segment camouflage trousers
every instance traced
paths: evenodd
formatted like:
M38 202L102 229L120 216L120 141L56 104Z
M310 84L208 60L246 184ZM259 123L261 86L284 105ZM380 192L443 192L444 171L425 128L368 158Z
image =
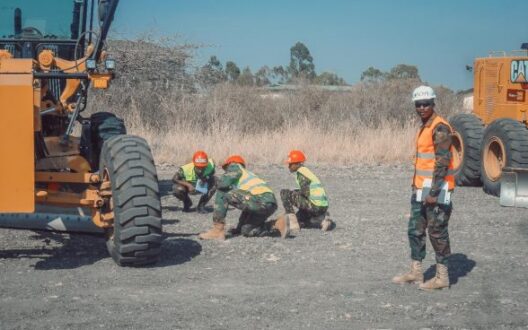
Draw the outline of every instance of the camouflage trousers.
M198 203L198 207L205 206L215 193L217 188L216 180L217 180L215 176L213 176L207 181L208 187L208 191L200 197L200 199ZM188 188L180 184L174 183L173 188L173 195L178 199L184 202L184 205L188 205L190 207L192 204L189 194ZM200 192L196 192L192 194L201 194Z
M230 205L242 211L236 229L232 231L235 234L241 234L247 237L276 236L278 233L273 227L273 222L266 222L267 218L275 212L277 208L275 196L271 193L266 193L259 195L252 195L246 191L236 189L226 192L218 191L215 200L215 206L213 216L213 222L225 223L225 219L228 207Z
M408 235L411 252L411 259L421 261L425 258L426 252L426 229L436 255L436 262L442 264L447 265L449 257L451 253L448 229L448 225L452 210L452 204L446 205L437 204L437 205L426 206L421 202L416 202L416 197L413 193L411 203L411 212L408 225Z
M308 228L321 228L321 222L324 220L327 213L328 207L320 207L315 205L307 198L301 194L299 190L291 190L283 189L280 193L281 199L286 212L289 213L294 213L294 207L298 208L296 215L301 227Z

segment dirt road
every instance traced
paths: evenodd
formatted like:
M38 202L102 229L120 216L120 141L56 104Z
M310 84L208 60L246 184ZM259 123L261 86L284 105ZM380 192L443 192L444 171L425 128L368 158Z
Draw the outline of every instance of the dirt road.
M87 235L24 231L0 229L0 329L122 328L141 329L269 329L432 328L528 328L528 209L500 208L497 199L486 195L478 188L459 188L453 197L454 207L450 230L453 254L450 269L451 289L438 292L423 292L411 285L399 286L390 283L391 276L408 268L407 217L409 209L411 167L380 167L313 168L329 191L332 217L337 221L337 230L325 234L317 230L305 230L293 239L265 238L251 239L238 237L222 242L198 240L196 234L211 226L211 215L186 214L181 212L180 205L169 193L169 180L175 168L159 168L163 195L164 239L162 261L153 267L142 269L120 268L108 257L103 238ZM252 169L268 180L277 192L282 187L293 186L294 180L283 167L261 167ZM434 257L429 243L425 277L433 277ZM228 223L234 225L239 211L229 211Z

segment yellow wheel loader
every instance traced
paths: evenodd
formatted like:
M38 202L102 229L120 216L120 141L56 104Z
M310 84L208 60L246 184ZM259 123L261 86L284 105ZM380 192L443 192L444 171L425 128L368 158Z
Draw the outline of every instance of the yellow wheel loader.
M162 236L160 195L155 164L148 144L140 137L127 135L123 121L111 113L99 112L83 118L82 113L86 107L90 88L107 89L116 71L115 63L106 53L103 48L118 2L117 0L56 0L44 1L22 0L3 0L0 10L0 227L96 232L106 235L108 251L117 264L124 266L139 266L154 263L159 259ZM71 135L75 124L80 125L80 136Z
M473 66L474 76L473 110L471 114L458 114L449 119L454 130L455 162L455 175L457 186L482 186L486 193L501 197L501 205L528 207L528 126L528 78L528 44L523 44L520 51L504 52L492 52L488 57L476 59Z

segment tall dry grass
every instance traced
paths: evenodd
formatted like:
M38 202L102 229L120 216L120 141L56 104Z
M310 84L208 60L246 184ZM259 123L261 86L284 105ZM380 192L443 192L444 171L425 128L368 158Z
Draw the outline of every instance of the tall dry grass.
M126 57L128 67L114 83L109 91L97 92L92 95L89 111L111 111L125 119L129 133L145 137L149 141L157 163L180 164L189 161L195 150L202 149L218 161L234 153L243 155L250 164L278 164L283 162L289 150L298 149L304 150L310 163L346 165L357 164L400 163L411 159L413 152L413 140L418 128L418 122L409 94L422 82L414 80L398 80L357 84L347 92L333 92L307 85L292 91L285 91L274 97L263 97L271 92L265 89L237 86L226 83L207 88L197 88L192 73L184 69L190 56L181 49L173 49L161 56L180 58L171 60L170 66L158 58L159 68L154 67L146 73L133 69L137 63ZM437 86L437 111L446 117L458 111L460 100L450 89ZM171 65L180 68L171 74L165 72L158 74L162 79L156 81L156 69L162 71L172 70ZM150 56L157 53L141 42L141 48Z
M306 153L310 163L340 165L363 164L394 163L410 160L415 126L411 123L400 129L398 134L393 134L396 127L393 123L387 121L376 129L363 128L353 129L344 125L339 128L327 130L306 121L293 127L269 131L257 132L253 134L241 134L231 130L208 131L202 134L187 125L175 126L173 130L164 133L161 138L156 131L139 126L132 126L130 133L145 137L150 143L158 163L179 164L190 160L192 154L198 149L206 150L214 159L222 160L228 155L237 153L243 155L248 162L255 164L278 164L283 163L290 149L301 149Z

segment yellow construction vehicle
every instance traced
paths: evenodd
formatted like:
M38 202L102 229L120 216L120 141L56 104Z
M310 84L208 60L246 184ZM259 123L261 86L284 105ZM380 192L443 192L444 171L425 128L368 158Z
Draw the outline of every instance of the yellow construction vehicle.
M104 44L119 0L60 0L44 1L22 0L2 0L0 10L0 227L103 232L106 236L108 252L117 263L124 266L139 266L156 262L159 258L162 238L160 195L155 165L147 142L140 137L127 135L123 121L111 113L99 112L87 117L81 115L87 104L90 88L107 89L116 71L115 62L104 52ZM71 135L75 124L80 125L80 137Z
M523 191L528 189L528 177L523 169L528 167L528 95L528 44L523 44L521 50L509 52L491 52L488 57L476 59L473 66L474 76L473 110L471 114L458 114L449 119L454 131L454 145L457 152L454 156L455 160L455 175L457 186L477 186L482 185L485 192L502 198L501 204L512 206L524 206L519 204L525 197Z

